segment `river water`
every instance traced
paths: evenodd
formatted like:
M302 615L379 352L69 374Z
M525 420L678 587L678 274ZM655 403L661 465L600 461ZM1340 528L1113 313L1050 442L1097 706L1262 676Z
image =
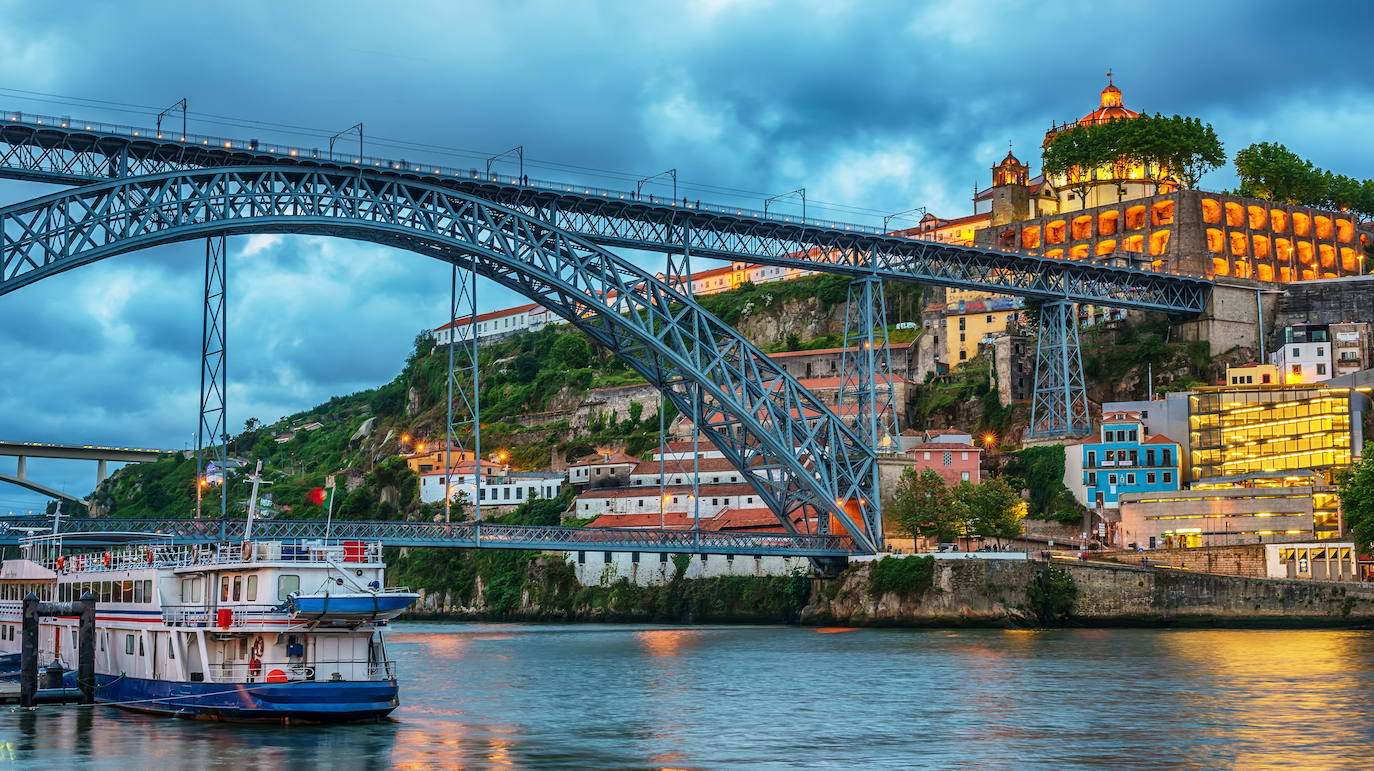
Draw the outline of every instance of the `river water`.
M25 767L305 769L310 768L728 768L733 767L944 768L1374 768L1374 633L1344 631L1149 630L864 630L781 627L664 627L564 625L399 624L388 639L402 679L402 706L388 723L349 726L281 728L231 725L147 717L110 708L46 707L34 714L0 708L0 765Z

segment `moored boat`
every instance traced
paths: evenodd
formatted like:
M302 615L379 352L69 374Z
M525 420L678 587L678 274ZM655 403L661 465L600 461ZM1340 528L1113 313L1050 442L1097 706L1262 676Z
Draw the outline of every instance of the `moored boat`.
M387 657L384 639L388 621L415 601L417 595L402 588L386 589L380 544L357 541L262 541L199 547L147 541L93 551L78 533L25 538L19 560L6 560L0 570L0 668L19 653L22 598L31 591L44 600L75 601L89 590L96 599L96 700L136 710L205 719L278 722L336 722L383 718L399 705L394 663ZM57 661L69 674L77 659L76 618L43 618L40 623L39 661Z

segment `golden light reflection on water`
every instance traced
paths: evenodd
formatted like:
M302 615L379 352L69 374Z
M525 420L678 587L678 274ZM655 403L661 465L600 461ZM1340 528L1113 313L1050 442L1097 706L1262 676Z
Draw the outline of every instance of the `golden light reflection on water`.
M695 648L703 633L699 630L685 629L647 629L634 631L634 636L644 651L652 658L672 658L680 656Z
M1350 703L1352 680L1370 667L1361 652L1367 652L1366 633L1337 631L1270 631L1200 630L1160 634L1156 643L1171 668L1184 670L1195 686L1179 695L1189 711L1210 718L1200 721L1209 739L1233 746L1237 765L1250 768L1280 765L1315 767L1340 766L1349 761L1348 750L1367 746L1370 714L1353 714L1346 705ZM1311 750L1297 756L1275 757L1271 749L1275 744L1306 746Z

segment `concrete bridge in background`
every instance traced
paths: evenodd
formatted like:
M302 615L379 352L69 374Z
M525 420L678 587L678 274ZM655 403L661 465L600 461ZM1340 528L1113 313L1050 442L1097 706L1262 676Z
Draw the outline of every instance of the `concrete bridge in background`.
M84 503L84 499L56 489L30 479L27 470L27 459L34 458L96 461L96 486L108 476L108 463L137 463L154 461L173 452L169 450L46 443L0 441L0 456L11 456L17 458L15 474L0 473L0 482L7 482L55 499Z

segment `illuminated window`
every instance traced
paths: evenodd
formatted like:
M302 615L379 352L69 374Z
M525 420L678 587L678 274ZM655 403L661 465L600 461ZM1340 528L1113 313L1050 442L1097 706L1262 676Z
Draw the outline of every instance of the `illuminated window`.
M1208 198L1203 198L1201 202L1202 208L1202 215L1204 223L1213 224L1220 222L1222 214L1222 208L1220 204L1217 200Z
M1315 230L1315 234L1318 239L1328 240L1332 238L1332 221L1330 217L1321 215L1314 216Z
M1086 243L1081 245L1073 246L1070 251L1070 259L1078 260L1087 259L1089 255L1089 247Z
M1223 257L1215 257L1213 260L1213 274L1219 276L1228 276L1230 272L1230 263L1228 259Z
M1134 253L1142 253L1144 250L1144 237L1140 235L1127 236L1123 243L1123 251Z
M1153 256L1158 256L1166 253L1170 239L1171 231L1166 229L1153 232L1150 235L1150 254Z
M1130 230L1137 230L1145 227L1146 213L1145 206L1141 205L1127 207L1125 215L1126 228Z
M1320 266L1327 269L1335 267L1336 259L1336 254L1335 247L1329 244L1321 244L1318 248L1320 259Z
M1288 238L1274 238L1275 255L1278 261L1282 263L1290 262L1293 250L1291 242Z
M1096 254L1098 257L1109 255L1116 251L1117 242L1113 239L1107 239L1099 242L1096 247Z
M1087 239L1092 237L1092 218L1089 214L1073 218L1072 225L1072 238L1075 240Z
M1355 273L1359 271L1358 255L1355 250L1349 247L1341 247L1340 251L1342 271L1348 273Z
M1059 244L1065 242L1066 224L1064 220L1057 220L1046 224L1045 239L1047 244Z
M1118 232L1120 212L1113 210L1101 213L1098 218L1098 234L1101 236L1113 235Z
M1153 226L1159 226L1172 224L1174 220L1175 203L1171 200L1156 202L1151 208L1151 220Z
M1343 243L1349 243L1353 241L1354 233L1353 221L1344 219L1339 219L1335 221L1336 229L1336 240Z
M1292 212L1293 233L1297 236L1310 236L1311 232L1311 220L1310 216L1302 212Z
M1248 253L1248 248L1247 239L1244 233L1236 232L1229 233L1230 239L1231 254L1234 256L1246 256Z
M1267 221L1266 210L1263 206L1251 205L1247 207L1248 221L1248 227L1253 230L1260 230L1267 229Z
M1268 237L1260 235L1256 235L1252 237L1253 247L1253 256L1258 259L1267 259L1270 255L1270 242Z
M1220 254L1225 252L1224 236L1221 230L1216 228L1208 228L1206 231L1206 238L1207 248L1210 253Z
M1041 228L1038 226L1028 226L1022 230L1020 239L1022 248L1027 249L1035 249L1040 247L1041 241Z
M1307 241L1301 241L1297 243L1298 251L1298 261L1304 265L1312 265L1314 262L1314 252L1313 245Z

